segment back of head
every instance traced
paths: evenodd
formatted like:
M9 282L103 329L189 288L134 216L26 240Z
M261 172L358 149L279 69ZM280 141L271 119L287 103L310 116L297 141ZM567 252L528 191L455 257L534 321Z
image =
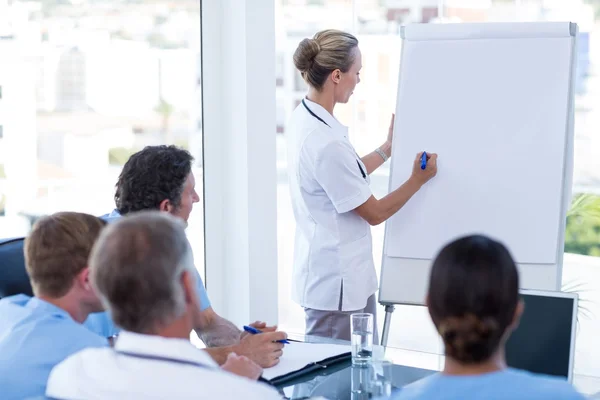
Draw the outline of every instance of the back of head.
M170 200L175 206L179 205L186 180L191 171L193 158L189 152L174 146L148 146L131 156L124 166L116 186L115 199L116 207L120 214L124 215L128 213L137 211L159 209L160 203L166 199Z
M27 272L30 278L35 295L59 298L68 293L72 286L75 278L82 270L88 266L88 258L95 242L106 223L102 220L94 216L86 214L73 212L60 212L52 215L43 217L37 221L25 241L24 250Z
M293 56L294 63L304 79L309 85L318 90L321 90L328 77L334 70L338 69L342 72L348 72L354 61L354 51L358 45L358 40L351 34L337 30L324 30L316 34L313 39L305 39L301 41Z
M194 269L192 253L185 234L183 222L169 214L156 211L144 211L127 216L108 226L98 240L90 259L92 280L106 306L110 311L115 323L126 330L139 333L152 333L156 328L166 326L186 312L185 294L181 284L181 277L184 270Z
M507 249L500 243L483 236L470 236L452 242L442 249L433 263L429 284L428 305L430 315L444 342L447 356L463 364L474 364L486 361L498 350L504 335L514 318L519 299L519 280L517 268Z

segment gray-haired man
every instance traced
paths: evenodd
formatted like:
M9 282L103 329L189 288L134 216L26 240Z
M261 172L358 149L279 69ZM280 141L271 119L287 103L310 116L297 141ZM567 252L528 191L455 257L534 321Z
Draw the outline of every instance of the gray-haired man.
M195 324L199 309L192 253L184 231L184 223L175 217L157 211L153 212L140 212L109 225L97 241L90 258L91 280L116 323L123 328L113 349L87 349L70 357L53 370L48 381L47 396L54 398L188 398L205 399L220 398L277 399L281 398L273 388L221 370L207 352L195 348L189 341L189 332ZM262 369L245 357L231 355L222 368L255 380L260 374Z

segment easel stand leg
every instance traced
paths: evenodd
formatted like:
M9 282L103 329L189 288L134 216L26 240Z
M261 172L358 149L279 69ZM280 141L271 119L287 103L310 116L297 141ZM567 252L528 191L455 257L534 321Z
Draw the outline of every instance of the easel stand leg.
M385 317L384 321L382 337L381 344L384 348L387 348L387 344L388 340L391 321L392 314L394 311L394 305L385 305Z

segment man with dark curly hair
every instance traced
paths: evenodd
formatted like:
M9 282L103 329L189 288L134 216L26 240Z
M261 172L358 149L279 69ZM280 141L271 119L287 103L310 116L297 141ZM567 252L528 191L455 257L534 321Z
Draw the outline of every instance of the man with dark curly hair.
M195 178L192 172L193 157L190 153L175 146L150 146L132 155L123 168L119 177L114 198L118 215L125 215L131 212L156 209L168 212L183 219L186 223L192 210L193 204L199 202L199 197L195 190Z
M166 146L149 146L131 156L123 168L116 185L115 199L116 209L102 218L109 222L135 212L145 210L159 210L178 217L187 223L194 204L200 201L195 189L195 178L192 170L193 158L190 153L175 146ZM259 335L250 335L241 331L234 324L218 315L212 308L201 278L196 270L197 291L202 306L195 325L195 331L207 346L209 354L220 364L224 363L231 352L246 356L264 368L277 364L282 353L283 344L277 342L286 339L286 333L276 331L276 327L268 327L263 321L250 324L266 333ZM110 317L105 313L91 316L85 323L89 329L106 337L112 336L118 331Z

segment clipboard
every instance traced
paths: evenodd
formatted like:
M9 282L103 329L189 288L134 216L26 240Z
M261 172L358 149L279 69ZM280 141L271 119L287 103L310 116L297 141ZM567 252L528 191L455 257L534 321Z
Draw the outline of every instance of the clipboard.
M310 363L303 368L277 377L269 380L270 384L277 387L282 387L287 386L294 381L316 375L327 375L338 371L339 369L334 367L341 366L347 367L351 361L351 352L348 352L333 356L317 362Z
M281 386L291 381L296 380L306 375L323 373L327 374L333 367L351 360L351 349L350 345L319 343L292 342L284 347L282 356L278 365L263 371L263 379L268 380L272 384L276 386Z

